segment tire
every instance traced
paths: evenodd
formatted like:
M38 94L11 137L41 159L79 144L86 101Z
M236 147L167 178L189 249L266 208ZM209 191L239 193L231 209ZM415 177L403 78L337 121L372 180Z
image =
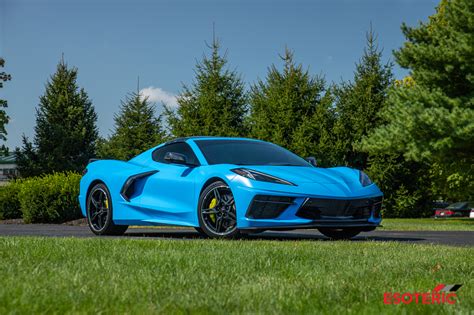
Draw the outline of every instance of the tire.
M216 181L207 186L202 192L199 199L198 208L199 229L206 235L212 238L226 238L231 239L240 236L240 232L237 228L236 208L233 196L229 186L225 183L221 181Z
M206 235L200 227L194 227L195 230L202 236L207 236L207 233Z
M112 199L109 191L105 184L99 183L92 187L89 192L86 203L87 220L89 227L94 234L99 235L123 235L127 229L129 225L116 225L113 221L113 212Z
M248 230L244 233L247 235L256 234L260 234L266 231L266 229L251 229L253 230Z
M319 227L319 232L320 232L327 237L331 239L338 240L345 240L350 239L358 235L361 231L360 229L349 228L341 229L320 228Z

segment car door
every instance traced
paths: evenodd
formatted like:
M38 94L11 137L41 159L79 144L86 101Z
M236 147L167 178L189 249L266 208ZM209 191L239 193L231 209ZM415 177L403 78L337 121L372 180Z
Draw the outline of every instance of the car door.
M140 206L143 210L152 211L151 216L161 223L167 224L190 225L197 220L195 196L195 192L196 168L199 164L198 160L190 146L184 142L171 143L156 149L152 154L152 160L153 168L157 168L158 172L148 178L144 186ZM185 156L189 164L185 165L175 163L165 160L166 153L177 153Z

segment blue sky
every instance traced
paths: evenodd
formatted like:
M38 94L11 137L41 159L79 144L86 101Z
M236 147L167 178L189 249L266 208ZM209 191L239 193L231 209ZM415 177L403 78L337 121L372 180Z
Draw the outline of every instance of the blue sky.
M294 51L296 60L309 68L312 73L324 75L329 83L352 79L355 64L361 56L365 42L365 34L371 22L379 37L379 46L383 47L385 60L393 60L391 52L401 46L404 40L400 27L402 22L413 25L433 14L438 1L425 0L295 1L231 1L115 1L65 0L57 1L35 0L0 0L0 55L6 59L6 69L14 78L0 90L0 97L8 100L11 121L7 128L8 134L7 145L11 148L20 145L22 133L32 138L35 121L35 110L39 96L43 94L46 81L54 71L62 53L69 65L79 67L79 83L88 93L99 115L98 124L102 136L108 135L113 127L113 116L125 94L136 89L138 76L140 76L140 86L160 105L162 100L173 103L174 95L180 92L182 83L192 83L194 63L207 51L205 41L211 41L213 21L223 48L228 51L229 66L241 73L248 86L264 76L272 63L282 66L278 56L286 45ZM402 78L407 71L396 67L395 75Z

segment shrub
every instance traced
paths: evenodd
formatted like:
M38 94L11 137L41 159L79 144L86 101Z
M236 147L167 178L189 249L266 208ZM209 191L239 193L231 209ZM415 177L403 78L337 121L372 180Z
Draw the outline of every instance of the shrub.
M70 172L68 173L54 173L54 174L31 178L23 181L18 195L25 223L60 223L80 218L82 217L78 202L80 174Z
M380 154L371 156L369 160L370 167L366 170L370 177L379 187L384 194L384 204L383 217L390 218L405 218L428 217L432 214L431 200L433 199L432 193L430 189L431 180L427 166L416 162L406 161L403 156L399 155Z
M18 179L0 187L0 220L7 219L16 219L22 217L22 213L20 209L20 202L18 196L19 191L21 183Z

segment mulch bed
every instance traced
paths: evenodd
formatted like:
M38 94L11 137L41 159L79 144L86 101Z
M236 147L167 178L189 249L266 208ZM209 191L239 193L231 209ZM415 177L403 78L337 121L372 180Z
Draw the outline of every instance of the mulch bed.
M81 218L83 219L79 219L62 223L63 225L76 226L87 226L87 222L85 218ZM24 220L22 219L9 219L5 220L0 220L0 224L25 224Z
M24 220L22 219L9 219L5 220L0 220L0 224L24 224Z

